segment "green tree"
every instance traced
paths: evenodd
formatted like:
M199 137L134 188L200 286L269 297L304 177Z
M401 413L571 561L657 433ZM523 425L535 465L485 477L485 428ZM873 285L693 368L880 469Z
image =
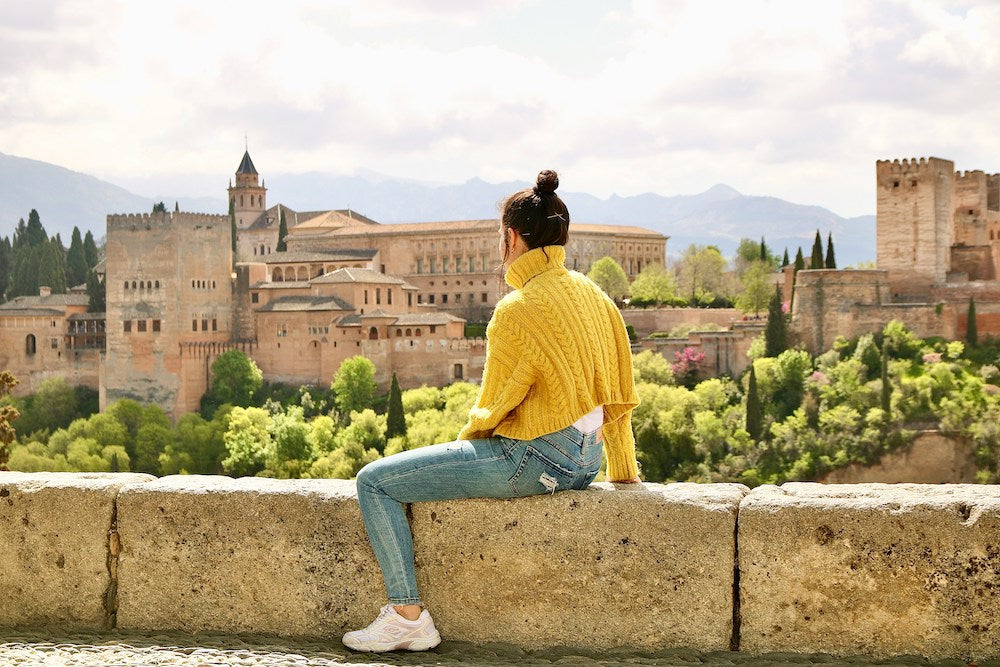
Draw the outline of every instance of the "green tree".
M788 345L787 338L787 324L785 315L782 308L782 300L781 289L779 285L775 285L774 292L769 303L767 324L765 330L765 349L764 356L769 357L776 357L787 349Z
M794 272L796 273L801 270L805 269L805 262L803 254L801 247L799 247L795 258L794 267Z
M649 383L660 386L675 385L674 377L670 363L660 354L651 350L644 350L643 352L633 355L633 376L635 384L644 383Z
M759 396L757 379L754 364L751 363L747 386L745 428L751 439L755 441L760 441L762 433L763 409Z
M689 296L692 304L698 301L712 301L714 297L722 292L724 287L723 276L727 264L725 259L717 247L692 244L683 253L678 263L678 288L681 293Z
M281 478L298 478L308 470L314 458L309 436L312 427L305 420L302 406L289 406L284 412L273 415L272 438L273 447L267 453L267 465L265 471L269 475Z
M224 404L246 407L252 404L255 393L261 388L263 379L262 372L254 361L240 350L229 350L220 355L212 364L210 386L202 400L202 416L212 415L218 407Z
M832 232L828 232L828 236L826 249L826 253L824 265L826 269L836 269L836 262L832 237Z
M262 471L266 464L267 456L272 447L271 432L273 421L268 411L261 408L251 407L246 408L234 407L229 414L228 426L223 438L228 455L222 461L223 468L227 474L235 476L252 476Z
M229 214L231 233L231 251L233 255L233 261L236 262L237 244L237 229L234 206L235 206L235 197L230 197L228 214Z
M387 420L386 438L389 438L406 434L406 423L403 408L402 395L395 372L393 372L388 401Z
M971 346L978 345L978 331L976 317L976 309L974 300L972 296L969 297L967 316L967 323L966 342Z
M658 306L675 298L676 282L672 272L668 272L664 267L658 264L647 264L633 281L630 288L632 305L653 304Z
M781 268L782 268L789 265L790 261L787 246L784 250L784 252L781 264Z
M756 260L745 271L742 278L742 291L737 297L737 306L745 313L753 312L755 315L765 308L771 295L771 266L768 262Z
M167 209L165 203L161 201L154 204L152 208L152 213L166 213Z
M72 234L70 247L67 253L66 264L66 282L69 286L74 287L87 282L88 269L83 244L83 240L79 228L74 226Z
M597 284L606 294L617 302L629 295L630 289L627 277L621 266L611 256L605 256L592 264L587 276Z
M79 413L77 392L61 377L49 377L41 383L35 393L24 398L21 408L21 415L16 424L18 431L23 434L30 434L43 431L51 433L59 429L68 427L74 420L83 416Z
M335 392L335 402L341 414L346 416L353 412L359 412L370 407L373 403L377 388L374 378L376 369L373 363L365 357L360 355L355 355L343 361L337 371L331 385L331 389Z
M179 206L179 202L175 201L175 207L174 211L177 212L179 212L180 211Z
M277 244L275 248L276 252L285 252L287 249L286 242L286 238L288 234L288 230L286 221L285 210L281 209Z
M99 251L94 240L92 233L88 230L84 237L83 245L86 262L88 268L93 269L100 261Z
M88 312L93 313L102 313L106 311L106 296L105 285L100 279L96 271L92 270L88 271L86 283L86 291L88 298Z
M9 287L10 281L11 263L12 253L10 240L7 236L0 239L0 304L6 300L6 293Z
M817 230L815 235L809 268L812 269L824 269L824 261L822 241L819 230Z

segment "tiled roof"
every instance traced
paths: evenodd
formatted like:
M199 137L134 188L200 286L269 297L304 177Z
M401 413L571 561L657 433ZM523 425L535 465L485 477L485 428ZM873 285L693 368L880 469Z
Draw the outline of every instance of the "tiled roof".
M464 322L467 321L450 313L444 312L433 312L429 313L411 313L401 314L394 324L403 326L416 325L446 324L450 322Z
M3 304L0 304L0 310L11 309L32 309L37 308L41 309L58 307L63 306L85 306L89 305L89 297L85 294L52 294L48 296L18 296Z
M257 175L258 173L253 164L248 152L246 151L237 170L236 174L248 174Z
M328 226L317 220L315 224L304 225L300 224L298 228L309 228L318 232L325 228L324 236L423 234L431 233L445 235L449 235L462 232L495 232L499 224L497 218L484 220L469 220L405 223L380 224L364 226L353 225L337 226L332 225ZM636 226L571 223L569 229L570 233L630 235L664 238L659 232Z
M63 316L66 311L47 308L38 308L34 309L22 308L6 308L0 307L0 318L5 317L26 317L49 316Z
M311 262L337 261L370 260L378 253L376 249L345 249L343 250L315 251L289 251L273 253L264 257L263 262L267 264L296 263Z
M355 310L353 305L335 296L300 296L295 295L277 298L258 310L268 312L322 311L332 311Z
M283 289L300 288L298 289L308 288L310 283L306 281L278 281L274 282L270 281L260 281L250 286L251 289Z
M311 284L362 283L372 283L399 285L408 286L402 279L365 268L341 268L311 280Z

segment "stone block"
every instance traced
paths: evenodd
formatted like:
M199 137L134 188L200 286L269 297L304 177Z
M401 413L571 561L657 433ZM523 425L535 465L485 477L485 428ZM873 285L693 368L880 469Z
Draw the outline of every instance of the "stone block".
M741 612L741 649L757 653L778 651L821 652L839 655L858 654L879 657L916 653L931 658L1000 656L1000 486L899 484L831 485L791 482L780 487L758 487L742 501L739 522L739 545Z
M122 485L154 479L147 475L124 473L42 473L0 472L0 591L0 624L7 627L52 625L61 629L102 629L110 626L114 605L113 572L114 562L110 549L116 496Z
M284 480L211 476L167 476L149 484L124 487L119 498L118 524L121 540L118 627L125 629L272 633L291 636L339 636L343 630L366 626L384 603L385 594L379 570L364 530L352 480Z
M525 648L582 645L594 650L622 647L650 650L681 646L704 650L729 650L732 635L736 520L738 506L748 488L734 484L593 485L587 490L511 500L474 499L413 504L412 511L418 585L443 637L474 642L510 642Z

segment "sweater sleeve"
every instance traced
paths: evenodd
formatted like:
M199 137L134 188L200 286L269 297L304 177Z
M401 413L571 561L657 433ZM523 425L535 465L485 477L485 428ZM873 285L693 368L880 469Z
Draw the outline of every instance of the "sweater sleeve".
M498 307L487 329L487 351L481 388L474 405L470 410L468 421L459 434L459 439L474 439L490 437L502 421L524 400L534 381L534 371L528 355L524 353L527 342L519 330L502 309Z
M619 375L615 380L617 393L621 398L620 402L609 403L604 405L605 419L603 428L608 464L607 475L608 481L626 481L635 478L639 473L635 450L635 441L631 421L632 411L639 403L634 384L632 364L631 346L620 311L611 303L613 326L615 333L615 345Z

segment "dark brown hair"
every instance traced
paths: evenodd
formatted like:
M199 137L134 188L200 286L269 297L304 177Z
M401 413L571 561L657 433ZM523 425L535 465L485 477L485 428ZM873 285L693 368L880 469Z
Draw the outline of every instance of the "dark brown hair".
M539 173L535 186L518 192L507 198L501 205L501 223L504 230L504 251L502 260L506 260L509 253L509 243L505 229L513 229L521 235L530 249L551 245L566 245L568 236L569 213L567 207L555 192L559 184L558 176L555 171L545 170Z

